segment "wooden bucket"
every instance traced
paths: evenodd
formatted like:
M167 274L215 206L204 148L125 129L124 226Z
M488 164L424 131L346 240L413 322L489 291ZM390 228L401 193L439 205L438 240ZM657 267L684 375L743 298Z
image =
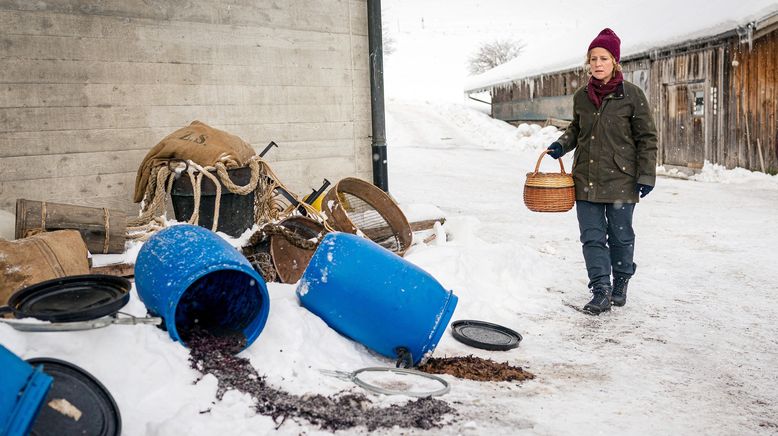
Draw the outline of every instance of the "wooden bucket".
M21 199L17 199L16 210L15 238L20 239L44 231L51 231L67 229L74 229L79 231L90 252L96 254L123 253L125 246L126 223L127 219L125 213L117 210L55 203Z

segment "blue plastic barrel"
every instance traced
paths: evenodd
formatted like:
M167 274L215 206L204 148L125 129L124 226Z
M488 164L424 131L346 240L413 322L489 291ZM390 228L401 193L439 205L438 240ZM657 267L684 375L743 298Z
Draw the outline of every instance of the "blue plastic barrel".
M323 238L303 275L296 291L302 305L321 318L331 327L340 333L387 357L397 358L397 347L403 347L411 352L414 365L418 364L425 354L434 350L449 322L459 299L450 291L445 289L429 273L369 240L348 233L330 233Z
M41 366L33 367L1 345L0 346L0 435L7 436L21 436L29 434L33 423L53 382L53 378L44 373Z
M247 348L259 336L267 320L270 301L265 282L241 253L216 234L202 227L184 224L163 229L150 238L143 246L138 255L135 267L135 282L139 296L151 315L163 317L166 328L171 338L186 345L192 334L198 332L206 332L215 336L244 335Z

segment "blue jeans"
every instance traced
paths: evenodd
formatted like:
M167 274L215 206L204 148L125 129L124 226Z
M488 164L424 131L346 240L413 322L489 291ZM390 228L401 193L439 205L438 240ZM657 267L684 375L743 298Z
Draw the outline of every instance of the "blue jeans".
M630 277L634 274L636 266L633 261L635 235L632 226L632 220L635 203L596 203L580 200L575 203L580 232L580 239L589 279L589 287L592 288L597 285L611 285L611 272Z

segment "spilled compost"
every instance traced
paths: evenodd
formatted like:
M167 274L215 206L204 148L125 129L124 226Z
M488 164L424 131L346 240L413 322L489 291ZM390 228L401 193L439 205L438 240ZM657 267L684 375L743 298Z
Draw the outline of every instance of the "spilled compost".
M254 397L256 413L271 417L279 427L288 418L301 418L324 429L332 431L362 426L370 430L395 427L429 429L444 426L444 415L456 415L456 410L443 401L429 397L409 401L402 405L391 405L387 407L377 407L364 395L351 393L332 396L314 395L294 395L268 385L264 377L259 375L248 359L237 357L233 353L243 348L245 340L238 336L227 336L217 337L200 333L192 337L187 344L191 347L190 366L203 374L213 374L218 381L217 399L221 399L226 391L234 389Z
M484 359L470 355L462 357L430 358L423 364L418 367L418 370L428 373L435 374L448 374L459 378L480 381L520 381L534 379L535 375L518 367L511 366L507 362L501 363L496 362L490 359Z

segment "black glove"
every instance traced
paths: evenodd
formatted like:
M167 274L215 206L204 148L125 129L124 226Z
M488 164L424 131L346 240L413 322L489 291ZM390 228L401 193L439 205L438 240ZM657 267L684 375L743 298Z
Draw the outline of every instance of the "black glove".
M557 159L561 158L565 153L561 144L557 142L553 142L547 149L547 152L552 158Z
M637 183L636 188L636 193L640 193L640 198L642 198L646 196L653 190L653 186Z

